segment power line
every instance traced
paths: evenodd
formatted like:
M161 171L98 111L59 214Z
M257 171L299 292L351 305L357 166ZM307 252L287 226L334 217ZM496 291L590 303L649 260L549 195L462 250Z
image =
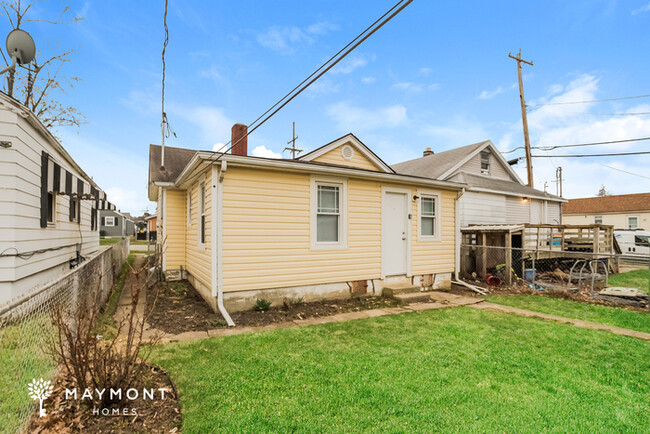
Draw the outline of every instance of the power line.
M328 71L342 60L357 47L409 5L414 0L401 0L355 38L296 87L282 98L251 124L252 125L267 114L267 116L240 138L225 151L221 153L221 149L231 143L230 141L217 151L213 151L217 157L213 161L218 161L222 155L230 150L240 141L244 139L273 116L280 110ZM343 53L340 57L336 58L342 51ZM379 25L374 27L380 21ZM384 19L389 13L390 15Z
M594 154L565 154L557 156L549 155L532 155L532 158L571 158L594 157L601 157L620 156L641 155L646 154L650 154L650 151L637 151L639 152L616 153ZM520 157L519 160L523 159L525 157Z
M578 112L563 112L559 114L581 115L587 116L591 115L606 116L635 116L650 115L650 112L637 112L615 113L606 113Z
M532 147L531 149L541 150L544 151L548 151L560 148L566 148L577 147L592 146L608 144L612 144L629 142L638 141L650 140L650 137L641 137L643 138L625 139L619 140L598 142L577 144L561 145L546 146L542 146ZM508 154L524 148L520 146L507 151L503 151L502 154Z
M645 98L650 97L650 93L645 95L643 95L624 97L612 98L596 100L577 101L567 102L544 103L536 104L530 104L526 107L534 107L554 105L580 104L588 103L609 102L607 101L627 100L632 99Z
M646 179L650 179L650 177L631 172L621 169L598 162L594 160L594 163L605 167L614 170L625 173L631 175Z

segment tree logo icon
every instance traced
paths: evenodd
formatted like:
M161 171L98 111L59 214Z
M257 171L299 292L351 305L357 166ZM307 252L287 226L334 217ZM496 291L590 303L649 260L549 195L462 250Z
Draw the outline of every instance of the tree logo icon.
M30 397L35 400L39 400L40 404L40 408L39 417L43 417L46 416L46 412L43 406L43 401L51 396L53 388L50 381L44 381L41 377L40 380L33 379L31 383L29 383L28 388Z

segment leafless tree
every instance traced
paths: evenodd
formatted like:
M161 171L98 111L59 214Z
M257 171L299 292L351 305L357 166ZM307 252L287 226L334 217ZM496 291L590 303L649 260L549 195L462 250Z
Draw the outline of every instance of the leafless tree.
M75 107L66 105L61 102L61 97L81 79L76 76L66 76L62 74L63 66L71 60L74 49L59 51L53 49L46 56L41 49L37 51L35 59L28 65L20 65L13 71L9 71L3 84L3 90L32 110L48 129L64 126L79 126L86 122L84 116ZM30 12L34 15L35 5L44 1L42 0L23 1L19 0L1 0L0 5L12 28L19 29L24 25L31 22L46 23L56 25L72 24L81 21L84 17L77 17L72 14L69 5L65 5L59 15L55 19L39 18L31 18ZM0 46L0 53L7 66L12 60Z
M602 184L597 194L598 197L604 197L609 195L611 194L607 191L605 186L603 185Z

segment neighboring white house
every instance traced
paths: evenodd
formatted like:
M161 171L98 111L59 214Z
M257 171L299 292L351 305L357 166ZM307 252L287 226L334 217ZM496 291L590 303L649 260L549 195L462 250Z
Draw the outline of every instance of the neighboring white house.
M113 208L106 200L105 195L85 172L80 168L62 146L29 109L4 93L0 93L0 308L27 296L45 284L52 281L98 250L99 246L99 235L97 223L97 208Z
M473 224L504 225L509 224L562 224L562 204L566 199L526 186L520 179L490 140L434 154L429 147L423 154L423 157L395 164L390 167L399 173L467 184L466 190L458 200L459 218L460 229Z
M565 206L565 219L567 223L582 225L597 224L612 225L615 229L650 230L650 193L635 193L637 194L613 195L598 197L571 199Z

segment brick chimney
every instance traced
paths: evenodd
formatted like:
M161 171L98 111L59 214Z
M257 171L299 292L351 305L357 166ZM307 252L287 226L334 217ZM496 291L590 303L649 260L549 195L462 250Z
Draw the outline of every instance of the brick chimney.
M247 126L241 123L237 123L233 125L231 132L231 146L232 144L231 154L234 155L247 156Z
M434 153L431 149L430 147L427 147L425 151L423 153L423 157L427 157L426 156L434 154Z

